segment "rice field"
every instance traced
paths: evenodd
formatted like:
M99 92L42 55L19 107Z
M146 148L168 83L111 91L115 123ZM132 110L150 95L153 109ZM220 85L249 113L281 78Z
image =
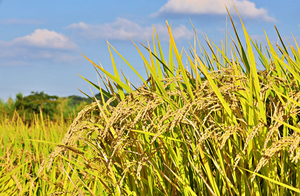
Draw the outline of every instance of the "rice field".
M1 136L0 160L1 167L0 192L4 195L194 195L300 195L300 165L299 161L300 127L299 103L300 93L300 50L296 41L292 44L283 42L279 32L280 45L271 43L266 35L267 44L264 48L249 36L242 21L243 32L238 33L230 16L234 35L226 35L226 41L219 47L206 37L205 46L200 42L195 31L195 38L188 51L179 51L173 38L171 29L167 22L170 39L168 55L163 51L154 27L153 36L153 43L141 46L149 58L134 44L144 62L148 78L143 78L109 42L108 45L114 73L110 73L84 56L96 69L102 81L102 87L81 76L101 93L103 98L85 107L70 124L62 121L52 122L40 116L36 116L36 120L30 127L24 124L20 118L6 119L0 124ZM120 74L115 65L114 55L119 55L143 82L142 86L136 87ZM183 63L183 54L188 58L188 65ZM257 68L258 64L264 68L260 72ZM106 102L104 97L111 98ZM246 40L244 45L241 40Z

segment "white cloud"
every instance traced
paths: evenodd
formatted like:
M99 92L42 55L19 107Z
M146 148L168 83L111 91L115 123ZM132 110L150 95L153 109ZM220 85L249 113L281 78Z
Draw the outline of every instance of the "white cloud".
M68 37L60 33L58 33L54 31L50 31L46 29L36 29L32 34L17 38L10 42L10 44L14 45L33 46L33 47L48 48L58 49L69 50L75 49L78 47L77 46L74 42L70 41Z
M149 26L143 27L136 23L123 18L118 18L115 22L111 23L99 24L95 25L87 24L83 22L75 23L68 26L67 28L75 30L79 35L85 38L90 39L97 39L120 40L128 40L131 38L134 40L144 40L152 37L153 26ZM189 39L193 37L193 32L187 29L185 25L181 25L176 27L172 27L172 33L175 39ZM156 24L158 25L154 25L160 39L163 40L168 40L169 38L168 30L166 25Z
M155 13L151 15L155 17L166 14L190 14L197 15L208 14L223 15L227 14L225 6L226 5L229 11L233 15L237 14L232 3L234 3L238 11L242 17L247 18L261 19L268 22L276 22L276 19L268 15L268 11L263 8L257 8L254 2L246 0L241 0L243 1L237 0L168 0L168 2L164 5Z
M12 64L23 65L28 64L28 61L37 60L44 60L58 62L75 62L78 58L71 54L79 47L66 36L60 33L54 31L50 31L46 29L37 29L32 33L25 36L16 38L11 41L6 41L0 40L0 61L4 64L8 65Z

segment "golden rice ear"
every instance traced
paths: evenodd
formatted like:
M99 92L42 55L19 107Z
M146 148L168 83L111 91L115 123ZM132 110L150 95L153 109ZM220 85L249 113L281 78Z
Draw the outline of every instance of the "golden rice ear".
M97 195L218 195L281 195L287 190L300 193L297 183L300 178L299 148L300 140L300 127L299 123L300 103L299 47L296 42L298 51L290 45L273 46L266 35L269 48L265 50L251 39L240 16L246 43L243 46L227 7L237 41L232 40L230 44L226 41L219 47L205 34L205 47L201 44L195 33L194 43L190 48L190 53L184 50L191 70L182 62L183 50L179 50L168 22L166 23L170 38L168 58L164 57L155 27L152 34L153 46L141 44L149 58L144 55L137 45L133 42L143 61L148 78L144 79L107 41L114 73L110 73L101 66L94 63L86 57L102 75L98 74L107 88L103 90L98 81L98 85L83 77L89 83L100 91L102 102L105 102L104 95L110 96L109 100L102 105L98 100L82 110L73 122L63 140L50 155L48 162L44 162L38 172L38 178L43 174L47 176L60 176L57 171L64 171L65 178L63 188L73 187L72 192L80 192L82 187L90 193L96 192L100 186L101 190ZM122 80L116 66L113 52L116 52L143 82L140 87L135 87L122 72ZM256 66L258 54L265 71L259 72ZM48 174L44 167L53 168L54 173ZM39 181L34 179L31 186L39 186ZM3 182L12 177L1 177ZM12 164L7 164L4 168L10 168ZM18 171L21 167L7 172ZM114 100L116 105L111 106ZM276 52L277 48L281 53ZM5 126L0 124L0 128Z

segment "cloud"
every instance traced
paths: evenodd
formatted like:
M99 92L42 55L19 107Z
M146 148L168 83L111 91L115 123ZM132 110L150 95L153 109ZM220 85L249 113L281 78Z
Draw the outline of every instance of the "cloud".
M236 12L234 8L233 3L234 3L238 11L243 18L261 19L267 22L276 22L275 18L268 15L268 11L263 8L257 8L254 2L246 0L241 0L243 1L237 0L168 0L168 2L159 9L158 12L151 14L151 16L155 17L168 14L189 15L201 15L205 14L220 15L227 15L227 12L225 6L226 5L228 9L231 14L236 15Z
M54 31L50 31L46 29L37 29L32 33L25 36L16 38L11 41L6 41L0 40L0 61L2 61L1 65L5 64L6 65L24 65L28 64L28 61L37 60L44 60L58 62L74 62L78 58L72 55L77 48L78 50L78 46L66 36L60 33Z
M68 50L76 49L78 47L77 46L74 42L70 41L68 37L60 33L58 33L54 31L50 31L46 29L36 29L32 34L22 37L16 38L8 44L15 45L30 46L34 47L45 48L59 49Z
M0 24L19 24L17 25L22 24L28 25L31 24L41 24L45 23L41 20L24 19L23 19L0 19Z
M117 18L115 22L111 23L99 24L93 25L82 22L72 24L67 27L68 29L72 29L81 36L88 39L98 39L119 40L130 40L130 38L137 40L144 40L152 37L153 26L149 26L143 27L136 23L123 18ZM180 25L172 28L172 33L175 39L189 39L193 37L193 32L187 29L184 25ZM169 40L169 36L168 31L166 25L156 24L155 28L161 40Z

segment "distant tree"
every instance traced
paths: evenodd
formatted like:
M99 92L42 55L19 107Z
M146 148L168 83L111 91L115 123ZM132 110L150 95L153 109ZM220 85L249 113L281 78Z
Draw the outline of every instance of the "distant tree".
M91 102L89 98L86 98L75 95L70 96L66 97L68 100L68 106L72 108L79 104L80 104L84 102L85 103L89 103Z
M60 98L57 96L51 96L42 92L33 92L32 90L31 95L23 97L23 95L21 94L17 94L16 99L15 106L17 111L21 114L31 114L35 113L36 114L40 113L40 109L43 113L43 114L47 115L52 118L56 112L57 107L59 103L58 99Z
M3 119L7 117L10 118L13 116L15 109L15 102L11 97L5 102L0 99L0 119Z

